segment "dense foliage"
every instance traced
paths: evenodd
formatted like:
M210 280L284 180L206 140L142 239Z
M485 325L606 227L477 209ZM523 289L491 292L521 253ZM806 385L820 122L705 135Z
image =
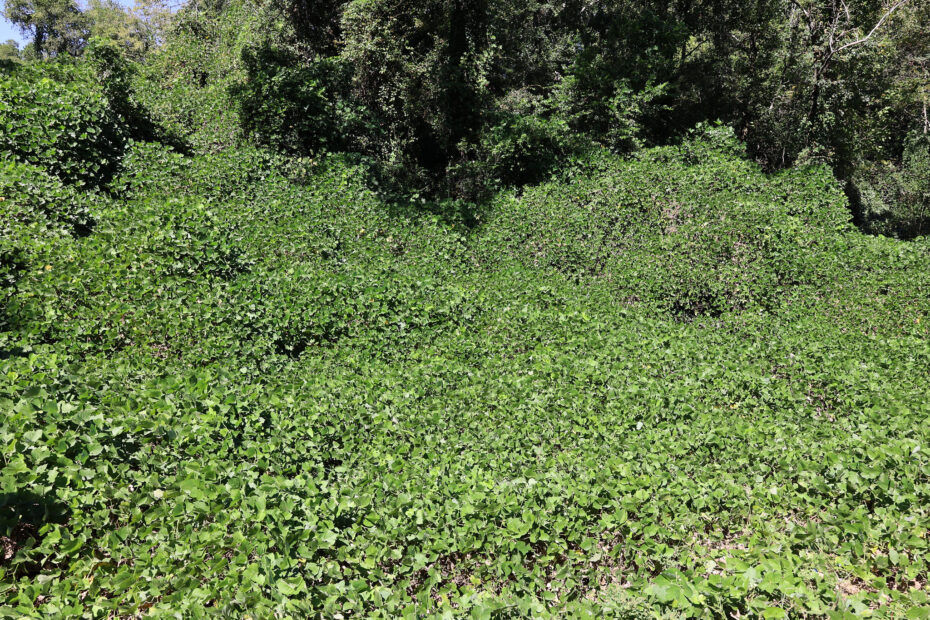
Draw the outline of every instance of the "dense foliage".
M67 182L80 185L98 183L111 175L125 145L126 137L124 128L116 117L104 94L98 87L89 91L90 76L87 71L80 71L85 75L75 75L73 71L61 71L62 75L47 76L32 67L18 70L10 75L0 75L0 125L4 126L0 139L0 146L5 154L25 163L38 165Z
M127 11L101 0L80 11L63 0L19 0L5 5L34 40L0 55L0 616L7 617L735 617L930 618L930 402L930 142L927 138L927 4L918 2L609 2L521 0L190 1L172 15L154 0Z
M901 160L898 164L887 161L873 164L858 172L853 182L855 193L853 197L858 207L857 211L863 227L872 232L890 235L898 234L907 237L915 237L930 234L930 137L926 134L911 134L906 142Z
M494 193L483 204L392 202L370 189L371 171L346 157L292 158L247 147L187 156L154 141L100 142L121 103L93 74L63 66L48 74L14 71L2 83L20 102L4 111L0 173L0 440L0 607L5 615L423 616L428 614L677 616L926 615L930 476L926 445L930 244L864 236L852 226L846 200L829 167L814 164L767 176L725 127L703 127L679 145L643 150L626 159L593 150L553 175L497 164L502 178L523 182L528 171L542 183ZM540 120L504 120L488 161L537 161L532 148L566 131ZM93 184L99 160L83 154L99 153L113 179ZM38 91L57 94L61 109L32 103Z
M929 225L925 194L901 187L901 176L911 177L915 144L930 154L925 138L930 130L930 4L923 0L851 0L847 1L779 0L676 2L649 0L570 1L532 0L331 0L321 1L189 0L174 15L161 0L140 0L129 10L109 0L93 0L82 12L73 0L8 0L3 11L32 41L22 50L8 44L0 49L0 63L83 54L92 39L111 42L142 67L139 95L173 133L188 136L197 148L222 149L244 141L292 154L316 155L323 151L349 151L367 157L381 186L407 196L454 197L478 202L499 187L539 180L561 163L598 144L620 154L680 140L697 122L723 121L735 127L753 158L770 171L812 162L827 163L843 183L857 224L864 230L906 238L922 235Z

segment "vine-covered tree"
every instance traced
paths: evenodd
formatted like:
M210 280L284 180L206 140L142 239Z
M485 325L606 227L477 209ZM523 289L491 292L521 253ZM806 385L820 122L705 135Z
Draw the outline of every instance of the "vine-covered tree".
M0 63L19 62L21 59L21 52L17 41L10 39L0 45Z
M18 27L24 35L32 38L32 53L39 58L54 56L66 53L75 54L79 52L87 36L85 17L74 0L6 0L3 13L6 18Z
M91 0L85 12L89 34L111 42L121 48L126 55L131 58L141 58L149 47L149 42L142 20L131 11L124 9L116 0Z

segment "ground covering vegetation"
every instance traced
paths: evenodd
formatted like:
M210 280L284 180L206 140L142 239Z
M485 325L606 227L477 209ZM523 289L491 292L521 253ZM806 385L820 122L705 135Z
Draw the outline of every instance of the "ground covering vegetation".
M130 11L99 1L82 10L59 0L15 0L4 7L33 39L24 50L8 45L0 64L0 615L18 617L811 617L930 618L930 339L930 242L928 238L927 7L922 3L705 3L356 0L352 2L190 2L174 12L152 2Z

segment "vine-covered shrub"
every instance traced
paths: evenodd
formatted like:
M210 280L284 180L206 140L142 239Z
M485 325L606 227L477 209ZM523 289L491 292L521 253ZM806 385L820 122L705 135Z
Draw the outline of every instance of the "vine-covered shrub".
M575 133L580 131L615 152L626 153L645 147L654 137L649 135L649 124L655 125L670 108L661 102L667 97L668 85L648 83L641 89L634 89L627 80L618 80L612 83L596 71L592 75L590 67L576 67L577 73L565 77L554 91L552 98L553 104Z
M589 168L569 185L560 179L531 189L490 217L486 260L498 265L502 251L528 267L554 269L577 281L606 280L625 298L652 303L683 319L754 308L773 309L789 298L796 287L815 282L818 269L815 258L826 238L849 225L843 194L827 167L812 167L769 177L740 154L742 148L728 130L713 129L684 145L648 150L627 161L606 157L589 159Z
M930 137L924 134L913 134L907 142L901 164L897 166L889 162L871 164L852 179L851 185L856 213L864 228L869 232L908 239L930 234Z
M325 150L340 150L349 143L363 116L348 103L346 87L350 78L343 63L333 59L301 63L285 50L268 46L243 49L242 60L246 76L244 81L231 87L232 98L238 103L243 132L257 144L293 154L309 154Z
M230 88L245 79L241 50L262 40L262 11L256 3L238 0L220 3L190 3L175 14L164 45L151 54L133 77L133 84L139 104L151 114L153 122L172 135L183 137L194 150L211 152L233 147L242 140L242 129L236 103L231 96Z
M46 70L40 65L34 65L6 74L0 73L0 152L21 162L40 166L69 184L98 186L108 181L116 171L127 140L125 127L96 82L95 76L84 67L56 67Z
M95 192L81 190L48 173L40 167L0 157L0 332L12 318L7 309L15 294L18 282L30 266L34 269L45 269L47 263L42 258L47 248L74 238L84 237L91 233L96 223L96 215L100 213L108 199Z
M0 196L4 197L2 208L7 214L21 222L33 222L44 220L56 222L70 226L76 233L81 234L88 231L93 224L93 207L102 199L95 193L82 191L49 174L39 166L0 159Z
M507 185L519 185L541 181L551 173L557 164L566 162L570 156L581 151L583 142L570 130L566 122L559 119L549 119L534 115L504 115L501 120L482 133L479 152L481 159L487 167L492 179L496 179Z

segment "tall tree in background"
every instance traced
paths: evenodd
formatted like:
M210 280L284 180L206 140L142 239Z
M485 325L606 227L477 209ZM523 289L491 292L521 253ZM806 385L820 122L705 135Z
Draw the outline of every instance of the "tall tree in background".
M65 53L75 54L79 52L86 38L86 20L74 0L7 0L3 13L6 18L19 27L23 34L32 37L33 54L39 58L54 56Z
M302 51L313 56L330 56L336 54L342 37L342 15L349 0L277 0L276 8L287 17L291 28L291 34L295 36Z
M894 53L897 48L896 31L910 22L915 27L908 0L782 0L778 17L773 22L776 47L768 62L754 64L766 78L743 91L742 104L737 111L746 137L755 153L772 168L790 165L803 153L814 154L830 159L841 178L848 177L857 158L874 154L869 141L880 137L876 134L865 136L864 130L875 122L876 106L887 102L887 92L898 79L899 67ZM745 66L741 72L746 87L752 66ZM898 153L903 146L903 132L897 139Z
M19 62L21 58L21 54L18 42L14 40L10 39L0 45L0 64L7 62Z
M481 79L483 54L487 49L487 2L483 0L385 0L377 2L355 0L346 7L342 24L345 45L342 55L354 66L353 89L358 99L371 110L381 122L385 132L382 150L386 159L417 175L440 175L455 158L459 143L480 128L485 105L482 99Z
M138 21L147 49L153 49L163 44L173 20L173 11L166 0L135 0L132 13Z
M142 20L132 12L123 8L116 0L90 0L85 15L90 36L98 37L116 44L128 57L137 59L142 57L149 47L149 42L145 32Z
M909 0L895 0L875 7L873 2L855 4L850 0L852 7L843 0L834 0L829 3L792 0L792 6L795 13L792 17L792 23L800 23L799 33L811 57L810 67L812 88L810 93L807 120L811 125L816 122L821 112L821 94L835 63L841 60L844 54L854 53L855 48L869 43L896 10L900 9Z
M838 177L848 182L868 168L872 179L886 174L872 164L885 161L912 171L922 167L921 142L910 139L912 132L930 133L930 3L926 0L513 0L193 0L185 5L176 35L176 52L196 50L203 57L177 65L194 76L199 89L209 88L223 72L206 72L207 60L222 58L211 23L253 15L256 26L221 35L234 41L241 34L250 53L241 89L240 124L259 143L290 151L348 148L374 156L395 179L412 191L453 192L460 174L519 183L541 178L568 153L593 141L620 153L675 139L699 122L719 120L734 125L755 159L771 170L813 160L831 163ZM902 191L881 191L882 196L919 195L910 181ZM277 124L282 131L262 131Z

